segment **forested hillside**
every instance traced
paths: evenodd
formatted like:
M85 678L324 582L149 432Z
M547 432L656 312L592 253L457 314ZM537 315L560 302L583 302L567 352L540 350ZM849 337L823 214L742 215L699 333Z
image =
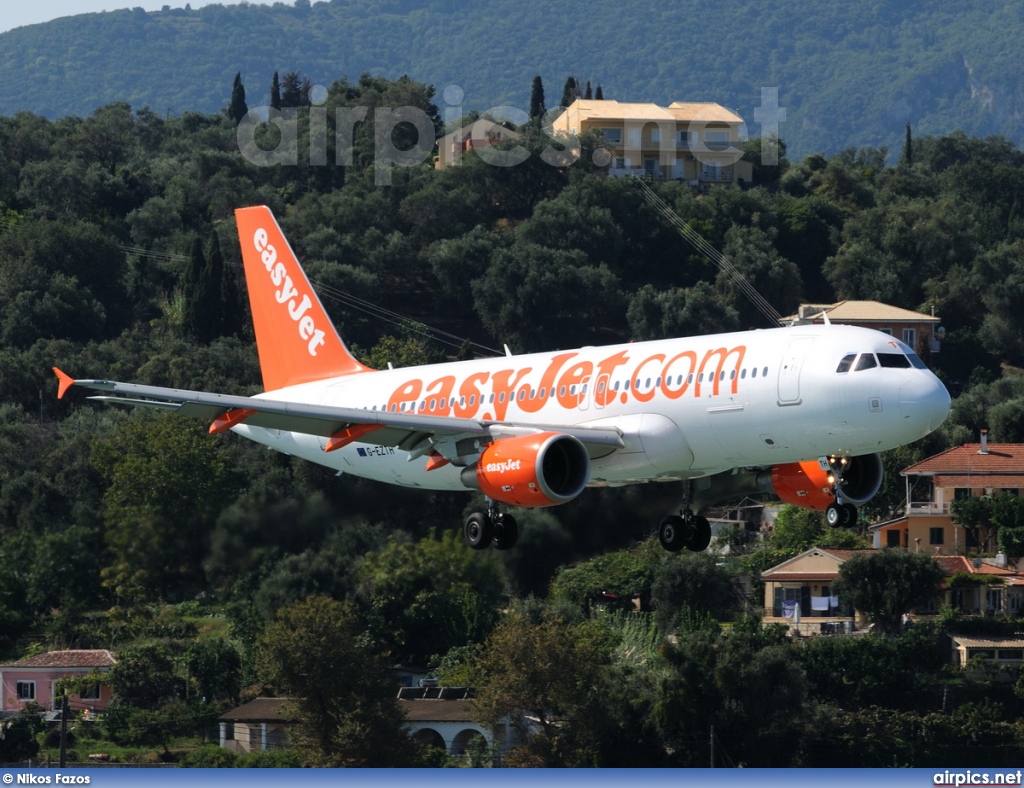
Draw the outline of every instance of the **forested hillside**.
M555 6L535 0L512 3L484 0L469 8L449 0L333 0L313 4L300 0L293 5L212 6L147 13L140 9L77 16L0 33L0 114L26 109L54 118L69 114L86 115L102 104L123 100L163 115L189 110L218 111L227 101L225 87L239 69L249 86L252 105L268 103L272 73L299 70L323 86L343 75L354 81L364 71L394 79L406 73L439 87L455 84L464 88L466 107L482 110L501 104L526 109L532 77L540 72L549 87L548 104L553 106L568 74L603 86L605 97L628 101L714 101L740 110L755 137L762 87L777 87L786 114L780 132L796 155L867 145L897 148L907 121L922 134L946 134L959 129L980 137L999 133L1018 143L1024 140L1024 100L1017 76L1024 68L1024 56L1018 44L1024 32L1024 10L1017 4L973 4L942 0L885 0L868 6L836 0L730 3L696 0L668 4L644 0L627 5L609 0L570 1Z
M299 683L284 657L317 645L301 637L326 626L368 671L403 660L432 666L447 680L492 688L477 709L482 718L507 712L531 644L557 657L545 677L573 734L548 738L520 756L520 765L702 765L709 720L732 758L752 766L892 764L891 726L904 726L897 762L975 765L1018 756L1017 697L982 684L943 685L931 639L850 638L848 645L800 647L740 616L743 605L727 593L739 564L662 552L648 537L680 494L673 484L586 492L567 506L518 514L523 533L514 550L473 554L454 536L472 496L407 491L341 476L181 418L91 403L77 388L58 401L53 365L72 375L243 394L258 392L260 377L245 300L232 210L244 204L271 205L345 338L372 367L487 353L507 342L516 352L762 326L751 305L652 211L628 180L607 178L592 166L553 167L539 157L548 140L523 128L530 159L516 167L494 167L470 155L459 168L395 167L392 186L374 186L374 129L357 126L352 165L256 167L239 155L235 124L224 114L183 113L179 118L111 103L84 118L49 119L28 112L0 118L0 654L11 659L49 647L113 647L157 677L145 694L128 672L123 704L105 725L115 741L149 741L220 712L241 690L325 697L345 707L352 682L326 690ZM725 254L783 314L805 299L868 298L939 314L948 330L942 353L928 359L957 395L950 421L926 442L887 455L888 484L863 515L889 517L904 495L899 468L989 427L994 441L1024 441L1024 215L1024 154L1003 139L955 135L914 138L893 165L875 148L854 149L756 169L756 187L695 194L683 184L663 184L659 195ZM431 87L413 81L369 78L331 83L326 108L417 105L441 126ZM648 600L654 616L591 617L589 600L607 590ZM859 545L856 532L824 532L811 521L800 540ZM755 569L795 548L780 542L745 564ZM308 109L299 108L299 151L309 151ZM307 740L305 763L339 763ZM229 624L211 643L210 620L226 616ZM364 753L340 762L394 765ZM961 741L967 724L985 747ZM337 742L377 740L338 734Z

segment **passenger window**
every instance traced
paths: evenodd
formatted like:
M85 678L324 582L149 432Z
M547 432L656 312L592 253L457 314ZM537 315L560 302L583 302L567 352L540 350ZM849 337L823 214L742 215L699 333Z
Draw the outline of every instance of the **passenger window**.
M865 353L861 355L856 364L855 371L861 371L879 366L878 365L874 355L870 353Z
M903 353L877 353L880 366L884 368L910 368L910 362Z
M844 373L849 372L857 355L855 354L848 354L841 360L836 370L837 373Z

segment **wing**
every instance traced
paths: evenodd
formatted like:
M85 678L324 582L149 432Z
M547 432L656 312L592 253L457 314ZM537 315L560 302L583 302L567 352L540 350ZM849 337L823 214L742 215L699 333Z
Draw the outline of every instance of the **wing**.
M250 426L307 434L327 438L324 451L333 451L355 441L399 448L408 451L426 453L434 446L430 438L484 437L494 439L515 435L551 431L573 436L585 445L592 457L604 456L625 445L621 433L617 428L513 423L380 411L303 403L260 397L247 397L92 379L74 379L54 367L59 383L58 397L62 398L70 387L75 386L105 393L88 398L100 401L159 409L210 421L210 433L217 433L243 423Z

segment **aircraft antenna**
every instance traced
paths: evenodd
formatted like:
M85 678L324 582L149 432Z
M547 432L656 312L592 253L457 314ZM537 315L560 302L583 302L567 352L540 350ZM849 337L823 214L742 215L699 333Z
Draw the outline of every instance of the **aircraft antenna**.
M639 178L633 178L632 182L638 187L646 200L699 252L710 260L733 281L763 315L774 325L783 325L782 316L732 264L728 259L674 212L654 191L649 185Z

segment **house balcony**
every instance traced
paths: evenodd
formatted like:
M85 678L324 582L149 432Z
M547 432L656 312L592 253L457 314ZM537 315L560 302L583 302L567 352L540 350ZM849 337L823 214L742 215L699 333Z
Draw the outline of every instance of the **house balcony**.
M947 502L923 501L910 501L907 510L906 514L916 516L925 515L950 516L950 504Z

